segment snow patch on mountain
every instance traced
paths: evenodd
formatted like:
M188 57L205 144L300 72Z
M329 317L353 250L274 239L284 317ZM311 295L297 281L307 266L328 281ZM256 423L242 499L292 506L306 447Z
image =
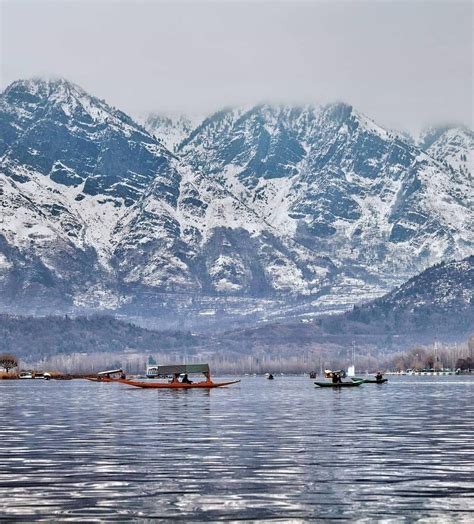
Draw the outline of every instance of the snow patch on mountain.
M124 114L65 81L16 81L0 97L0 278L3 294L11 302L51 301L57 308L67 303L77 308L137 308L193 307L193 301L209 302L209 310L218 311L220 298L261 316L274 307L281 312L297 307L337 309L384 292L431 262L472 252L472 180L464 174L464 149L473 146L450 133L441 134L423 151L382 128L347 104L297 107L264 105L220 111L194 126L188 119L155 119L157 138ZM458 167L446 167L446 161L459 158Z
M140 116L139 120L148 132L158 139L165 147L171 151L175 152L180 143L204 120L204 115L195 115L191 116L178 114L152 113Z

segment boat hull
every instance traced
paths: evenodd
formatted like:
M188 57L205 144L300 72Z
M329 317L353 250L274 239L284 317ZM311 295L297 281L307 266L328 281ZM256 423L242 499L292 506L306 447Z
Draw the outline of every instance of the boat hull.
M322 387L330 387L334 388L349 387L355 387L360 385L364 382L362 381L354 381L350 382L343 382L339 383L325 382L314 382L317 386Z
M367 383L382 384L388 382L388 379L384 378L382 380L370 379L362 379L358 378L360 379L351 379L353 380L357 380L357 381L361 380L363 383Z
M105 378L89 377L85 377L86 380L96 382L102 383L103 382L109 383L110 382L120 382L121 380L122 379Z
M118 382L132 386L141 388L156 389L211 389L219 387L227 386L233 384L239 383L240 380L225 382L218 383L212 382L199 382L190 384L182 383L164 383L136 381L123 379Z

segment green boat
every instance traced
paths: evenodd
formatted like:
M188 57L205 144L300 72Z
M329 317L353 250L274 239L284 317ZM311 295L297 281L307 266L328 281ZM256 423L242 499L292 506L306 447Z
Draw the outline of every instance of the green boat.
M364 379L360 379L358 380L354 380L351 382L342 382L338 383L326 382L314 382L317 386L322 387L331 387L335 388L346 387L351 387L358 386L364 383Z
M363 383L367 383L382 384L389 381L388 380L387 378L384 378L380 380L378 380L374 378L362 379L364 378L352 378L353 381L362 381Z

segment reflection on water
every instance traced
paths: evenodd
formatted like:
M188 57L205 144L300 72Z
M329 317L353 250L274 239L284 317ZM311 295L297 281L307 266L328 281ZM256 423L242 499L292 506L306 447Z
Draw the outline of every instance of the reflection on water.
M343 390L315 389L310 378L277 378L273 382L260 378L245 378L240 385L216 390L159 391L134 389L120 384L100 384L83 381L0 381L0 517L53 520L130 520L146 518L180 518L187 521L250 519L314 520L320 518L410 520L418 519L474 521L474 379L469 377L394 377L386 386L368 385Z

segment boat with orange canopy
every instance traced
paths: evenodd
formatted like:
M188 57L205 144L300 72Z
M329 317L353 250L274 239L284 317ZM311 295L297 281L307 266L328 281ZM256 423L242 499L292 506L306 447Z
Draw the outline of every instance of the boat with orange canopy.
M120 383L126 384L131 386L143 388L166 389L192 389L199 388L208 389L226 386L240 382L240 380L229 381L225 382L213 382L208 364L191 364L187 365L177 365L155 366L155 377L167 378L171 377L171 380L164 382L138 381L134 380L124 379L119 380ZM194 382L188 379L188 374L204 374L204 380L199 382Z

